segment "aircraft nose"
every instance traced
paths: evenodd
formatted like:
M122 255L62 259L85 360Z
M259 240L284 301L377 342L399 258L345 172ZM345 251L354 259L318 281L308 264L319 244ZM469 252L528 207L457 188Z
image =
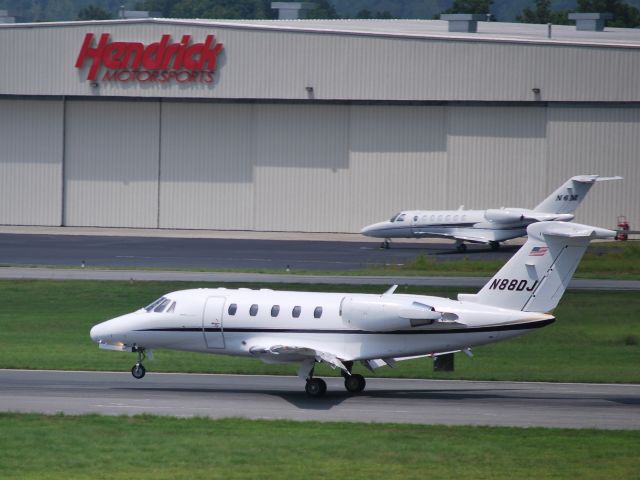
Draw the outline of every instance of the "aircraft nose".
M90 336L93 342L99 342L100 340L100 333L101 327L100 329L100 324L93 326L90 331Z
M378 237L380 232L378 231L385 225L385 221L381 223L377 223L366 226L365 227L361 229L360 233L363 235L373 237Z

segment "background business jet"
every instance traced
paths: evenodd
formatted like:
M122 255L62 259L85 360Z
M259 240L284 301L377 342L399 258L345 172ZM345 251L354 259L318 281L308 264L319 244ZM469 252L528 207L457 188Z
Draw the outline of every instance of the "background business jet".
M532 210L520 208L505 208L482 210L463 210L463 206L459 210L437 211L413 210L403 211L392 216L390 220L377 223L364 227L360 233L366 236L384 239L382 247L388 249L392 238L418 238L433 237L452 238L456 240L456 247L459 252L466 252L465 242L471 242L488 244L492 250L498 250L500 242L526 235L526 228L529 224L546 221L572 221L575 210L584 199L593 184L598 181L623 179L620 177L604 177L597 175L579 175L571 178Z

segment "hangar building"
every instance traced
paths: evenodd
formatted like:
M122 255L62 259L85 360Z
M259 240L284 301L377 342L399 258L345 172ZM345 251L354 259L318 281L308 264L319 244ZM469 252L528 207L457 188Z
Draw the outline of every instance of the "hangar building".
M625 181L598 183L578 211L577 220L611 228L620 213L628 216L633 228L640 223L640 30L607 29L601 32L578 31L574 26L554 26L550 38L546 26L479 22L476 33L449 33L446 21L393 20L389 21L235 21L140 19L132 20L0 25L0 224L276 231L351 232L402 209L494 208L501 206L533 207L569 177L579 174L622 175Z

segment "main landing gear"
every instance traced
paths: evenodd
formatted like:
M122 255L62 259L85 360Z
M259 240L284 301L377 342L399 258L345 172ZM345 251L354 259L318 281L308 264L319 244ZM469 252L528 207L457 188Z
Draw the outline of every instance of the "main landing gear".
M138 355L138 359L135 365L132 367L131 372L134 378L138 379L142 379L146 374L146 370L142 362L146 357L144 349L136 349Z
M456 244L456 250L460 253L464 253L467 251L467 247L465 243L461 241L457 241Z
M309 372L305 387L305 391L309 396L318 398L325 395L327 388L326 382L322 379L313 377L313 367ZM342 374L344 381L345 388L349 393L358 394L364 391L366 384L365 378L359 374L351 374L343 371ZM350 373L353 366L353 362L344 362L344 364Z
M489 245L492 251L497 251L500 247L500 243L496 241L491 241L490 240Z

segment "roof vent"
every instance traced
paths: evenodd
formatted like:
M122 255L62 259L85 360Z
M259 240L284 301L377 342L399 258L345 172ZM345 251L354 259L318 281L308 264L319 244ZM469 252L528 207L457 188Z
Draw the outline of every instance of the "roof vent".
M316 3L302 2L271 2L271 9L278 9L278 20L294 20L306 18L306 11L316 7Z
M0 24L5 23L15 23L15 17L9 15L9 12L6 10L0 10Z
M442 14L439 19L448 21L448 32L466 32L473 33L477 32L477 22L481 20L486 20L487 16L483 14Z
M583 31L604 31L605 21L613 18L612 13L569 13L568 18L576 21L576 29Z

